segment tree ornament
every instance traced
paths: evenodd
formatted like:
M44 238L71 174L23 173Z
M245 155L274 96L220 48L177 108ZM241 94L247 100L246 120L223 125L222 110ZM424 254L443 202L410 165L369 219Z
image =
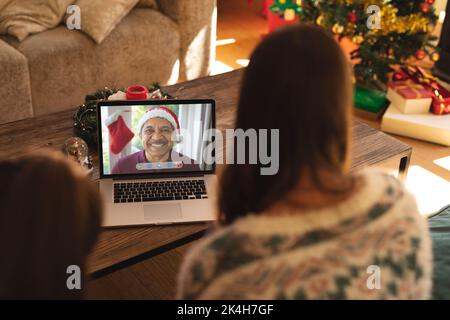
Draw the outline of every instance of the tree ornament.
M424 14L425 13L429 12L430 6L431 5L426 2L422 2L424 3L421 3L420 8L421 6L421 10Z
M370 37L368 38L368 42L370 45L374 45L376 42L376 38L374 37Z
M389 48L388 53L388 55L391 59L394 58L394 50L391 48Z
M323 20L324 20L324 16L323 15L319 15L316 20L316 24L320 26L322 26Z
M358 45L362 43L364 40L363 36L359 35L356 35L352 37L352 42Z
M435 51L436 52L434 52L430 55L430 59L434 62L436 62L440 59L440 55L439 53Z
M349 13L348 11L347 17L347 21L354 24L357 22L357 16L355 11L350 11Z
M416 51L415 55L416 59L421 60L425 58L426 54L426 52L422 49L420 49Z
M344 30L344 27L343 26L336 23L337 24L333 25L332 30L333 33L338 34L342 34Z
M427 2L429 5L433 5L435 2L435 0L427 0Z
M401 72L397 72L397 71L393 73L393 77L392 75L394 81L400 81L405 79L405 77Z

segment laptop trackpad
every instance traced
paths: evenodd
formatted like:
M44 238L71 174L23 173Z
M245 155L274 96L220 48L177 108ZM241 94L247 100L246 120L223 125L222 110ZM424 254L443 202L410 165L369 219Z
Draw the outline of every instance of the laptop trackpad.
M165 204L158 204L144 205L144 219L147 221L166 221L177 220L182 217L181 205L177 203L169 203Z

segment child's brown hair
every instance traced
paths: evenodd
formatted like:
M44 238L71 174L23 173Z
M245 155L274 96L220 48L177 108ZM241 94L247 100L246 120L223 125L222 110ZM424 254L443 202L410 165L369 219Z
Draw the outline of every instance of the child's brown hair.
M82 275L86 274L85 259L96 241L100 226L102 208L98 188L85 176L80 167L60 154L50 152L26 155L20 159L0 161L0 251L2 257L0 261L0 298L6 299L77 298L83 297L84 282L81 290L69 290L65 282L69 276L66 272L69 265L80 266Z

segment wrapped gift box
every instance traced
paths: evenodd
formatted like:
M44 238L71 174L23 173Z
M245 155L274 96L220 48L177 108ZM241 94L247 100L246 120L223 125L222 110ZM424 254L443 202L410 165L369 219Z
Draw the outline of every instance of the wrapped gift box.
M429 112L432 101L433 93L429 88L425 88L422 84L418 84L411 80L404 81L395 81L388 83L388 88L387 97L397 108L400 112L407 114L416 114L425 113Z
M354 90L354 102L355 108L354 110L356 115L373 120L380 118L383 113L386 109L389 104L388 100L385 93L381 91L369 89L361 86L356 86Z
M450 146L450 114L442 115L436 115L431 113L413 114L404 114L392 104L391 104L386 111L382 119L381 130L386 132L400 135L449 146Z

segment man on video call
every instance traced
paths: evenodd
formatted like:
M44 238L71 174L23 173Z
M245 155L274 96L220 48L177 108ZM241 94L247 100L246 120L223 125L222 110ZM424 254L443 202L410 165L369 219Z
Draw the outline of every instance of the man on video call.
M144 149L122 158L116 163L112 170L112 174L129 174L145 172L149 170L153 171L196 171L200 170L199 165L194 163L192 159L173 150L173 144L181 142L181 138L178 134L180 127L176 114L168 108L160 106L148 110L140 119L138 125L139 135ZM150 163L156 163L155 167L150 167L144 165ZM142 167L141 169L136 168L138 164Z

